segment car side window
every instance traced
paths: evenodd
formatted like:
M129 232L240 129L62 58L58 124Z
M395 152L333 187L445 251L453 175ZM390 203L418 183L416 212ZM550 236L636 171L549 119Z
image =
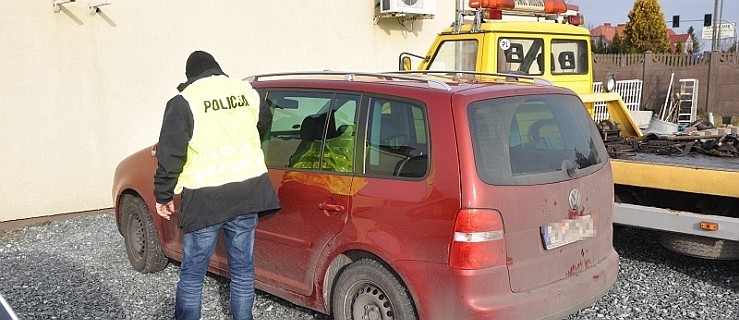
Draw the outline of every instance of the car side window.
M367 150L365 156L365 173L369 175L409 177L422 177L426 175L428 164L428 153L427 122L425 110L420 106L412 103L394 100L376 98L371 100L370 104L367 139Z
M359 99L359 95L337 94L326 92L300 91L271 91L266 96L265 103L269 106L272 114L272 120L262 142L267 167L274 168L310 169L340 172L353 172L354 131L356 126L356 111Z
M310 153L307 155L310 168L316 169L316 162L320 163L319 168L323 171L344 172L348 173L353 172L354 166L355 135L357 107L359 103L360 96L348 94L336 94L329 112L325 113L328 122L324 131L322 147L313 149L313 151L320 150L320 154ZM297 161L304 161L303 157ZM299 163L294 166L299 168Z

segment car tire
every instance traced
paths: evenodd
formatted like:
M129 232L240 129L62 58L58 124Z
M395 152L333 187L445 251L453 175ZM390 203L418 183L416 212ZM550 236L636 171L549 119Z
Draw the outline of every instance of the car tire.
M125 193L120 200L120 210L122 226L122 231L124 239L126 252L130 263L135 270L142 273L151 273L163 270L168 265L168 259L162 252L156 228L153 222L151 214L145 202L139 197Z
M739 242L726 240L717 239L687 234L683 234L668 232L659 232L660 244L667 249L674 252L689 256L700 258L716 260L739 260Z
M413 303L405 286L382 264L372 259L362 259L347 266L340 274L336 282L332 296L332 313L334 319L375 319L416 320L417 318Z

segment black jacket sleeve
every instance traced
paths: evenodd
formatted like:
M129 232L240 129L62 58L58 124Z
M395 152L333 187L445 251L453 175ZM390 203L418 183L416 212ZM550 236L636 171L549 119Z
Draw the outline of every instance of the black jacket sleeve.
M187 159L187 146L192 137L194 124L193 116L188 103L181 95L177 95L168 101L165 111L157 147L156 154L158 165L154 178L154 195L158 203L165 203L171 200L174 195L174 189L180 174Z
M257 127L260 135L261 141L264 141L267 133L269 131L271 124L273 115L269 105L264 98L264 92L259 92L260 99L259 104L259 111Z

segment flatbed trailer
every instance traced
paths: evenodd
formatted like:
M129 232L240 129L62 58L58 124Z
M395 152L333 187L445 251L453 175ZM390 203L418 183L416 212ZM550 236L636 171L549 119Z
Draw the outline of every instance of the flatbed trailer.
M739 259L739 157L722 157L691 152L683 156L638 152L632 155L612 160L616 198L614 223L624 225L659 230L662 244L669 249L684 254L703 258L722 259Z
M708 259L739 260L739 158L715 156L693 151L682 154L658 154L636 149L611 158L614 180L615 199L614 224L658 230L662 245L668 249L686 255ZM644 135L631 117L623 101L617 93L603 93L581 94L581 98L592 111L593 102L604 101L611 119L619 128L619 135L628 141L644 140ZM701 137L695 137L697 142Z

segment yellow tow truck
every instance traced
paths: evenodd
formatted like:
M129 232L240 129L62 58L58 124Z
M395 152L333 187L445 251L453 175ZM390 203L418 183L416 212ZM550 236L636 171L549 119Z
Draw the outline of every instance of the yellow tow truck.
M604 92L593 92L593 80L591 38L578 7L561 0L469 0L467 7L464 0L457 0L456 18L452 26L440 32L425 56L404 52L399 56L399 69L411 71L414 59L421 59L415 72L471 71L540 77L560 86L567 87L577 92L593 116L596 102L605 102L610 119L597 123L607 145L611 148L616 198L614 223L618 224L658 230L662 245L671 250L682 254L709 259L739 259L739 159L735 157L720 157L688 152L692 147L709 141L689 137L672 135L644 135L626 107L619 94L611 91L615 84L615 78L604 79ZM667 154L669 149L683 150L677 154ZM716 143L727 143L725 133ZM653 152L645 152L636 145L643 145ZM629 145L635 146L632 150L627 150Z

